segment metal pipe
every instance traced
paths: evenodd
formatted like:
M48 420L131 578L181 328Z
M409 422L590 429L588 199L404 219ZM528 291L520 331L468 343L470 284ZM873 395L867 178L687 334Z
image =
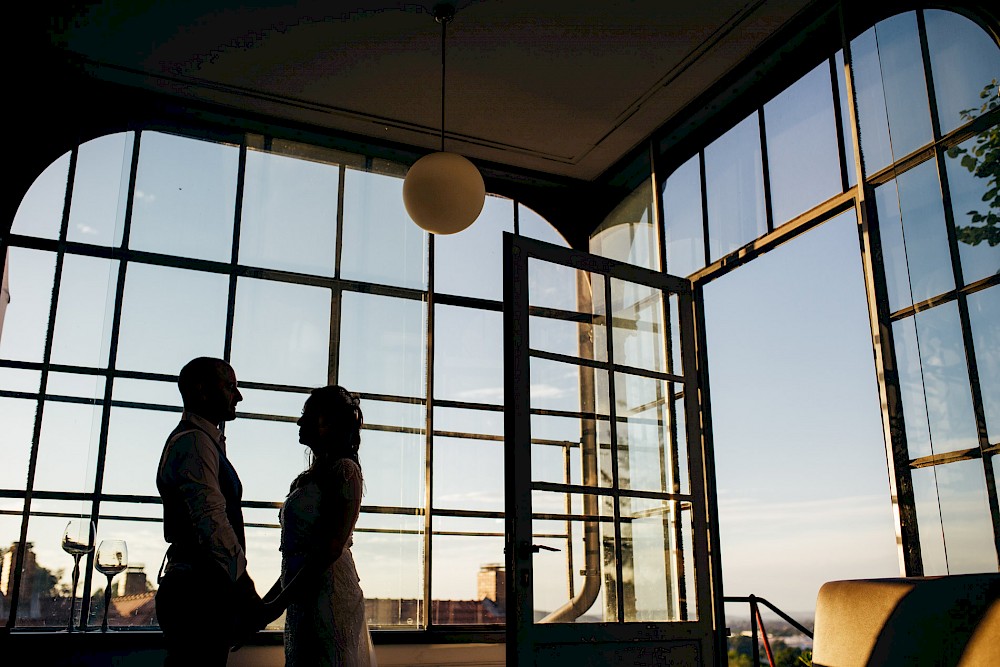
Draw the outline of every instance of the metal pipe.
M558 623L573 622L592 607L601 589L600 531L598 521L585 521L583 528L584 555L583 584L578 592L564 605L541 619L538 623ZM598 436L596 418L582 419L581 442L582 485L595 487L599 485L598 471ZM596 414L594 369L582 365L579 370L580 376L581 412ZM579 312L593 313L593 297L589 275L582 271L577 271L577 303ZM594 325L586 326L582 324L578 326L578 350L581 358L594 359ZM596 516L599 510L597 495L588 494L583 497L583 513L588 516Z

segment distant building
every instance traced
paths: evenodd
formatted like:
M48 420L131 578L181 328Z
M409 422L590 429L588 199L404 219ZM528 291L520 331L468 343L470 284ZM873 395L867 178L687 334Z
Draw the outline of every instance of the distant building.
M35 553L32 548L33 544L29 542L24 550L24 564L21 582L20 601L19 606L23 615L27 618L39 618L42 614L41 605L43 592L48 597L49 590L40 591L35 584L39 583L38 570ZM4 550L0 559L0 607L5 612L9 609L9 605L13 592L13 586L16 573L20 565L18 558L19 542L14 542L8 549Z
M481 566L477 579L477 600L491 600L502 613L505 609L506 578L505 565L493 563Z
M505 592L506 582L505 567L500 564L493 563L482 565L477 576L477 600L431 600L430 618L432 623L440 625L466 625L503 624L505 620ZM415 599L394 599L375 598L366 600L366 618L371 627L418 626L422 619L421 602Z
M126 570L114 582L115 588L113 594L116 596L131 596L145 594L147 591L147 576L144 570L144 565L140 564L128 566Z

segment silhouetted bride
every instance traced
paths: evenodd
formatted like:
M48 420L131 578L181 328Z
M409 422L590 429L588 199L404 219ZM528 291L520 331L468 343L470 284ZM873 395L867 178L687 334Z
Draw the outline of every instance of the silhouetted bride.
M282 561L281 576L263 600L275 618L287 606L284 635L286 663L289 667L338 666L370 667L376 663L365 614L365 601L351 552L353 530L359 515L363 490L363 478L358 456L363 415L357 397L338 385L312 390L298 422L300 442L310 448L313 458L311 465L292 482L289 493L280 512Z

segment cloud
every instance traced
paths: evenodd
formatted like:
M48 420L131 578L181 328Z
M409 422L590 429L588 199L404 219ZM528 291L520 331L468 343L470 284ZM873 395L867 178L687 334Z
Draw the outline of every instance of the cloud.
M146 203L151 203L156 200L156 196L153 194L148 194L141 190L135 190L135 198Z
M76 227L81 233L91 235L96 235L99 231L95 228L85 224L77 223Z

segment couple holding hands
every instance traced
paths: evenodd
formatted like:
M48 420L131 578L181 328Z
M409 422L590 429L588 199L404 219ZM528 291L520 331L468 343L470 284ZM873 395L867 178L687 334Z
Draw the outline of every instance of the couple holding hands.
M299 420L299 441L313 452L310 467L295 478L280 512L281 534L281 576L261 599L246 569L246 546L239 477L226 455L226 443L219 426L236 418L236 405L242 398L232 366L220 359L201 357L186 363L177 380L184 407L180 422L166 440L157 471L157 487L163 502L163 528L168 547L155 600L158 619L165 639L168 666L225 665L231 649L286 612L284 638L286 665L328 665L375 666L375 656L365 616L364 597L350 549L354 527L360 512L363 479L358 457L363 416L357 397L338 385L312 390Z

